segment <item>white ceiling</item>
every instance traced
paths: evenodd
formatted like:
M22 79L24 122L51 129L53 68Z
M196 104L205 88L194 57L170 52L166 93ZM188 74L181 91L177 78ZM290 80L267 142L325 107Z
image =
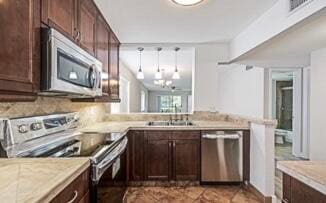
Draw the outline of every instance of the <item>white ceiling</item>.
M174 47L162 47L163 49L160 54L160 68L165 70L163 75L166 80L170 80L174 81L173 82L172 86L174 86L181 91L191 91L192 87L192 71L194 67L194 61L195 53L194 48L182 48L178 53L178 69L181 77L179 80L172 80L172 74L173 74L175 67L175 54ZM164 88L164 89L154 85L154 79L155 73L157 69L157 52L154 47L146 47L142 54L142 69L145 75L145 79L141 81L148 90L155 91L170 91L171 89ZM139 52L137 51L137 47L130 47L126 48L121 48L120 53L120 60L134 73L135 77L139 68Z
M186 7L174 4L171 0L95 0L98 6L103 13L112 28L122 43L192 43L224 41L228 41L232 39L275 3L278 0L205 0L202 4L190 7Z
M248 64L257 66L262 67L277 67L281 68L304 67L310 66L310 53L326 46L326 9L324 9L275 37L263 44L257 47L251 51L238 58L236 62L244 64Z

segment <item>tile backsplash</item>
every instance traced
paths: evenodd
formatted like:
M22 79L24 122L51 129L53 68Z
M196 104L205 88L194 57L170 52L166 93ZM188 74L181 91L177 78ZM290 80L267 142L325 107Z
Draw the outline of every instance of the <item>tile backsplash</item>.
M0 117L12 118L19 117L42 115L67 112L79 112L80 116L80 120L83 127L84 126L100 121L104 119L105 115L108 111L107 108L107 104L101 103L82 103L72 102L68 99L62 98L40 97L34 102L28 102L6 103L0 103Z

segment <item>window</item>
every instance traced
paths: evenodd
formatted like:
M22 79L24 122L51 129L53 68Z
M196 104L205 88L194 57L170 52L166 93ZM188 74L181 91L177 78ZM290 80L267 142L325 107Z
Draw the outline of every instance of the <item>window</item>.
M141 93L141 112L146 112L146 95L145 91L142 90Z
M175 109L178 112L182 112L182 96L168 95L164 95L166 96L158 96L158 108L159 112L164 113L170 113L175 112Z

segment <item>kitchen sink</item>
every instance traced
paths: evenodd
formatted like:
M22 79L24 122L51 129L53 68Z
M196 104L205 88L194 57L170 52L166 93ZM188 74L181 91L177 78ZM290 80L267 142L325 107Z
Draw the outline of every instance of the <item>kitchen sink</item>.
M152 121L147 123L148 126L194 126L194 124L190 121Z

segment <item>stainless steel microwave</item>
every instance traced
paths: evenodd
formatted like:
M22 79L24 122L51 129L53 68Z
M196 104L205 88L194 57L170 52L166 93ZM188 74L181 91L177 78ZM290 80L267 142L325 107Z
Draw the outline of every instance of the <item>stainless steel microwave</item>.
M52 95L63 96L72 98L87 97L85 98L101 96L102 94L102 63L94 57L78 46L72 41L54 29L50 28L44 28L42 31L42 60L41 83L42 95Z

